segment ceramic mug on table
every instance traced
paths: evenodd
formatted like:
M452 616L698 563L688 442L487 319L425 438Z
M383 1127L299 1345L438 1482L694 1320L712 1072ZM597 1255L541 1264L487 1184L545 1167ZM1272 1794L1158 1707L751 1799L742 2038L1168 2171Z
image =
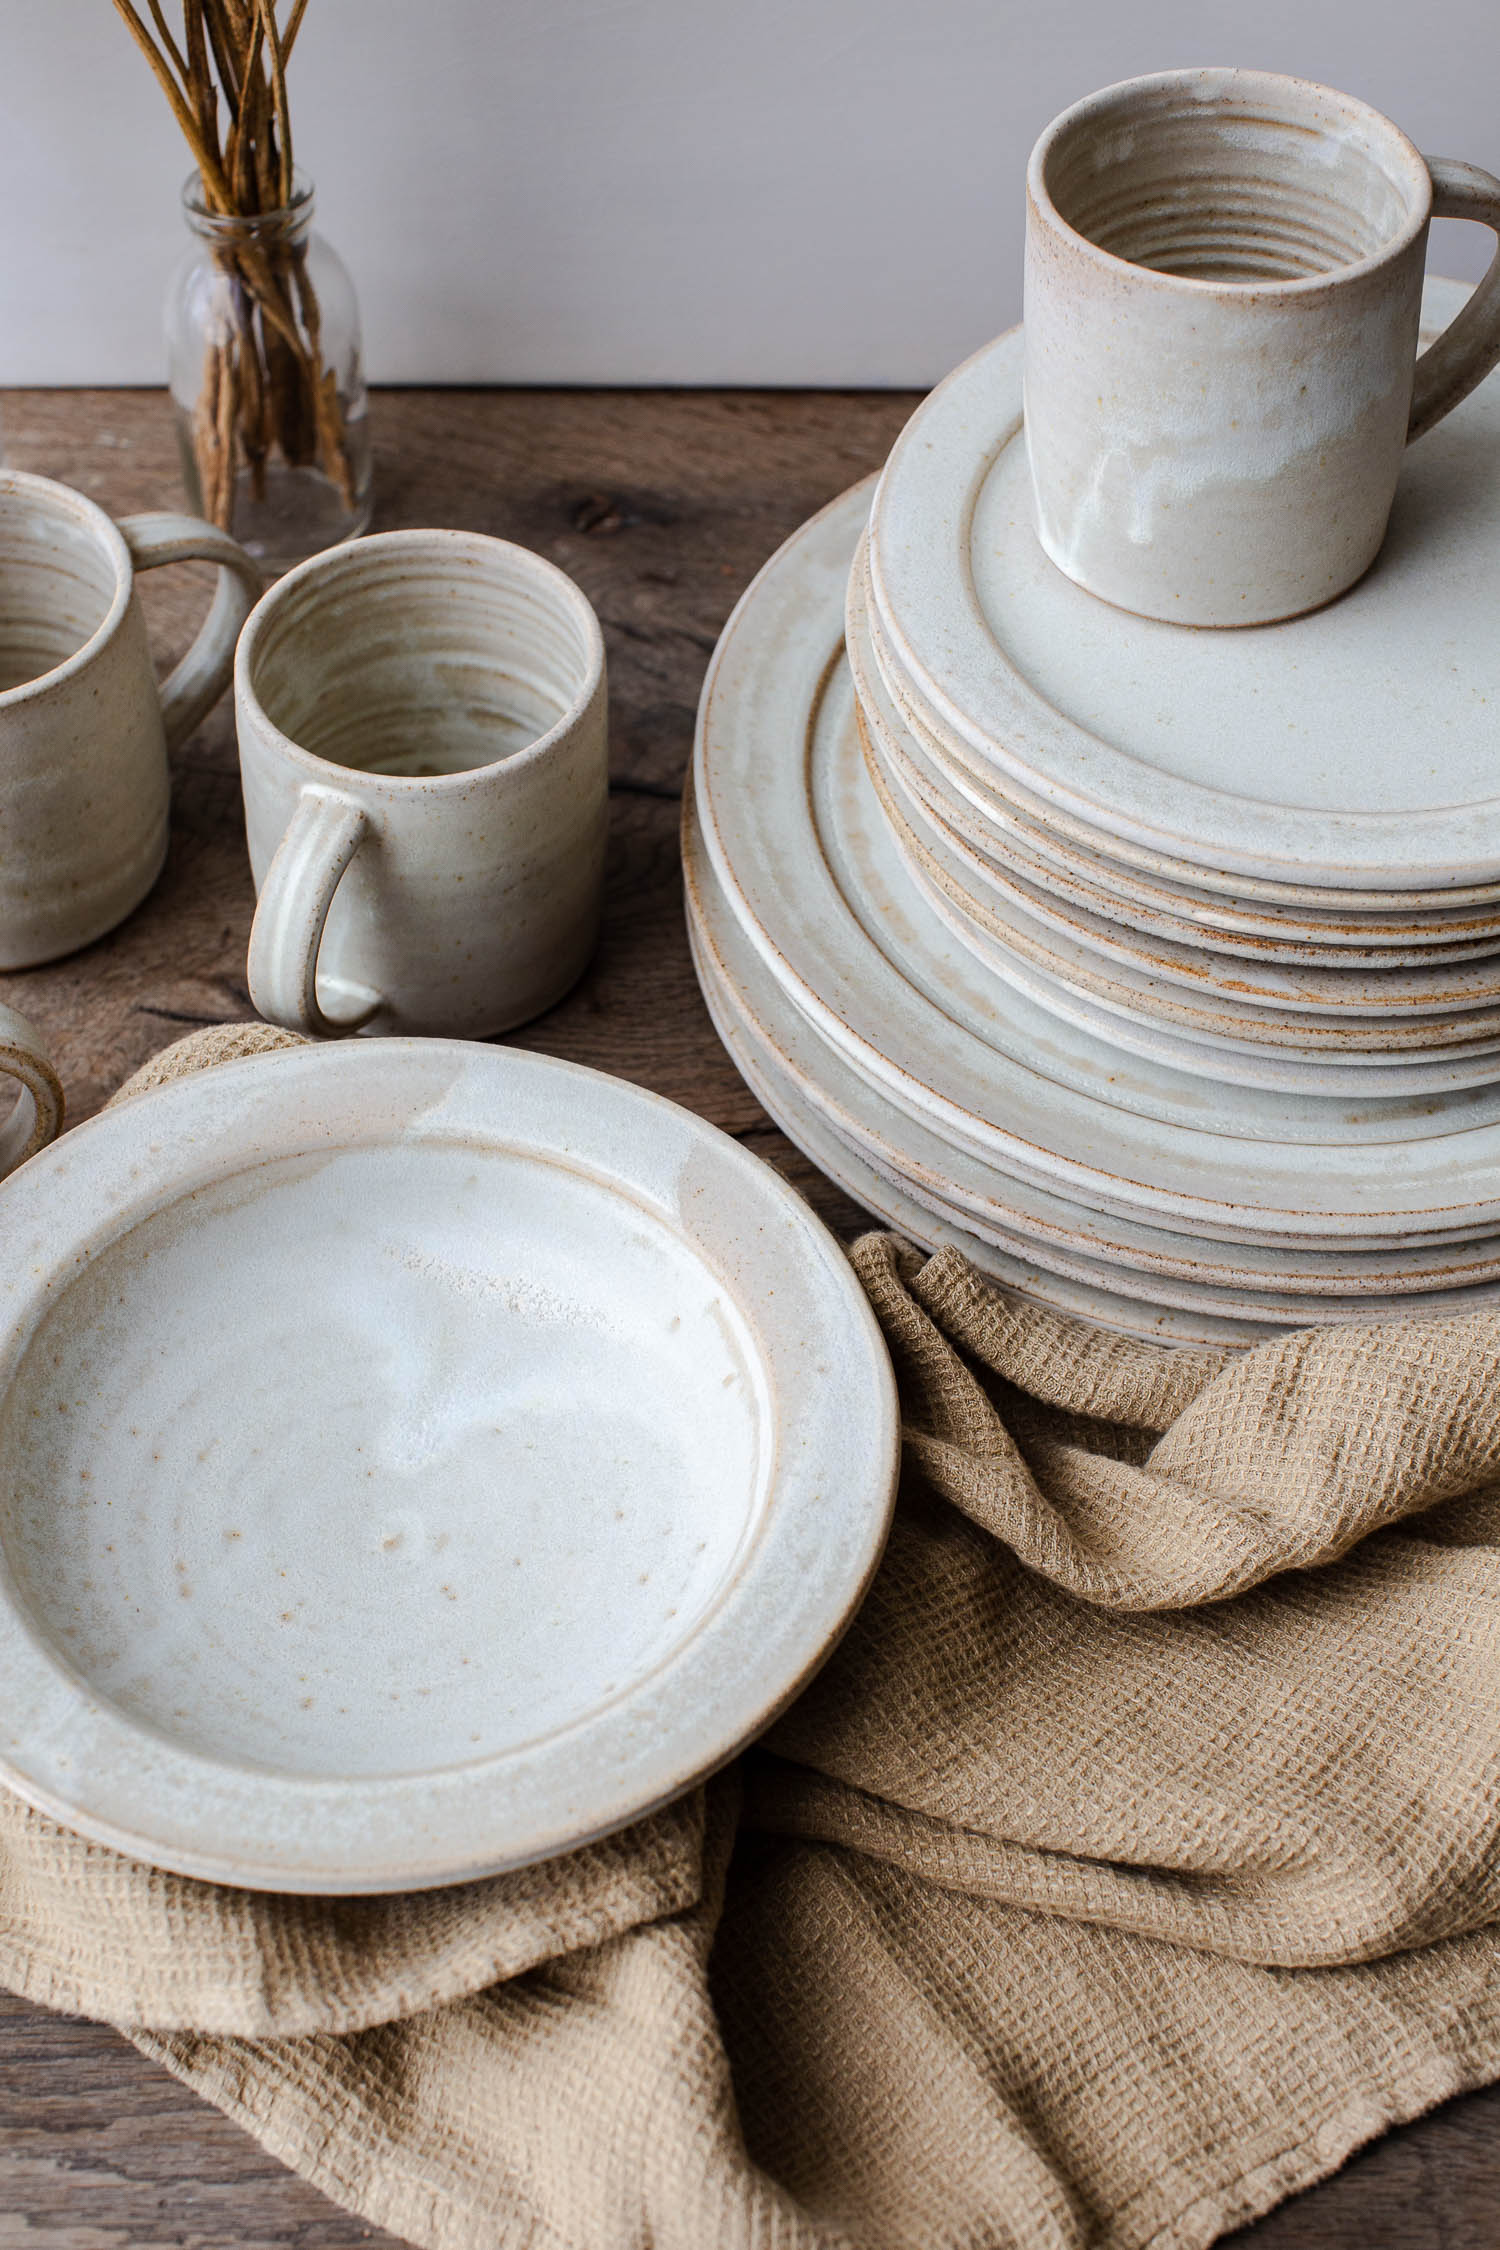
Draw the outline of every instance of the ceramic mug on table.
M1382 542L1405 446L1448 413L1500 358L1500 256L1453 325L1418 359L1418 324L1429 218L1467 216L1500 231L1500 181L1470 165L1422 157L1398 127L1362 101L1298 79L1240 69L1161 72L1103 90L1066 111L1042 134L1029 163L1025 297L1025 419L1040 541L1051 559L1083 588L1137 614L1201 626L1277 621L1330 601L1364 574Z
M168 751L192 730L228 682L238 631L261 587L255 564L230 537L194 517L159 512L115 522L81 493L38 476L0 469L0 970L36 966L103 936L142 900L159 873L168 843ZM158 689L134 582L137 571L196 558L219 564L217 597L192 649Z
M577 980L596 942L602 892L607 804L606 676L602 633L588 600L566 575L532 552L495 538L446 529L384 533L324 552L293 570L259 603L242 636L236 664L236 704L249 846L258 899L247 964L251 997L265 1019L324 1038L356 1030L483 1038L537 1015Z

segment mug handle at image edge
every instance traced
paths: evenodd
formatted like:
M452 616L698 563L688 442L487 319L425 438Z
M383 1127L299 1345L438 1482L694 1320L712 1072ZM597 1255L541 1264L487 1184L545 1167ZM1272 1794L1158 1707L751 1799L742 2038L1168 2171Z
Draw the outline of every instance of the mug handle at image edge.
M317 998L317 967L323 932L335 893L368 828L367 816L356 802L330 789L312 786L303 790L261 885L249 943L247 980L253 1005L266 1021L319 1038L339 1038L360 1029L382 1004L378 992L358 991L359 1006L347 1016L329 1017Z
M195 516L157 511L120 520L118 527L126 540L137 570L150 570L172 562L204 560L220 566L214 601L193 645L160 688L161 711L168 750L176 748L202 720L229 682L239 632L263 589L261 575L250 555L227 534Z
M0 1179L56 1138L61 1129L64 1112L64 1093L40 1038L32 1026L17 1013L0 1004L0 1078L18 1082L22 1096L0 1129Z
M1417 360L1407 442L1423 435L1464 399L1500 360L1500 250L1499 246L1487 272L1453 322ZM1432 216L1477 220L1500 234L1500 180L1482 169L1459 161L1423 157L1433 181Z

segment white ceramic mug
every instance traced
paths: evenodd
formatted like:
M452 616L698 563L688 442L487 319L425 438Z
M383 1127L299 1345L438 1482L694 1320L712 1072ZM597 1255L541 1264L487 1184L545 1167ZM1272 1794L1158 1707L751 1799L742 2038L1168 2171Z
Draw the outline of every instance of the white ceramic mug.
M63 1091L39 1034L21 1015L0 1004L0 1118L0 1179L56 1137L62 1126L64 1111ZM6 1115L4 1095L13 1086L16 1097Z
M193 517L164 513L131 517L118 525L91 501L64 485L21 472L0 470L0 970L31 966L73 951L109 931L145 897L160 871L168 844L168 752L196 726L228 681L237 633L261 587L254 563L230 537ZM197 558L220 565L215 601L192 649L158 689L134 582L136 571Z
M1417 358L1418 326L1428 223L1432 215L1474 218L1500 231L1500 181L1468 165L1423 157L1397 127L1362 101L1298 79L1242 69L1167 71L1108 88L1067 110L1042 134L1029 163L1025 300L1025 418L1039 536L1053 562L1085 589L1138 614L1209 627L1269 622L1314 608L1343 592L1370 566L1383 539L1405 445L1448 413L1500 358L1500 255L1447 333Z
M236 700L247 830L258 899L247 964L251 998L265 1019L325 1038L353 1030L481 1038L528 1020L561 996L582 972L596 941L602 895L608 788L605 655L598 620L578 586L542 557L498 539L450 530L407 530L368 537L309 559L264 596L243 632L236 665Z

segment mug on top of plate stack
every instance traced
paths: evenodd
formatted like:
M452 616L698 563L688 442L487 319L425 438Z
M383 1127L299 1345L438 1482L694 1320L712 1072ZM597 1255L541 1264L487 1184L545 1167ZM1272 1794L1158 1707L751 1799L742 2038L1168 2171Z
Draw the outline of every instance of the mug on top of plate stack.
M1473 378L1489 294L1430 279L1406 369L1448 365L1454 409L1405 456L1389 531L1374 567L1341 600L1289 620L1224 632L1165 622L1095 598L1054 563L1038 533L1029 338L1013 330L958 369L916 410L877 483L836 501L774 556L727 626L705 687L686 830L690 918L700 975L722 1035L761 1097L808 1152L877 1214L927 1244L951 1240L1021 1292L1140 1334L1187 1341L1250 1340L1276 1326L1492 1303L1500 1286L1500 655L1491 624L1500 583L1500 375L1458 398L1458 346ZM1269 99L1261 74L1217 73L1202 99L1232 126Z

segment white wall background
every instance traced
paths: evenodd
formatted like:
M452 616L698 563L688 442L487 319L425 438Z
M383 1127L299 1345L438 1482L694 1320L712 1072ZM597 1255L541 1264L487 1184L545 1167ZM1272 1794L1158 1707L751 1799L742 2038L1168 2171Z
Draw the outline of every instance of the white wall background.
M1087 90L1145 69L1236 61L1316 77L1373 100L1428 150L1500 168L1500 0L312 0L291 73L298 156L318 184L320 223L355 272L373 378L396 381L877 385L927 383L1019 313L1022 178L1028 146L1052 114ZM158 382L163 279L183 241L176 191L188 165L163 99L107 0L0 0L0 383ZM1491 247L1485 230L1446 222L1434 231L1434 266L1476 276Z

